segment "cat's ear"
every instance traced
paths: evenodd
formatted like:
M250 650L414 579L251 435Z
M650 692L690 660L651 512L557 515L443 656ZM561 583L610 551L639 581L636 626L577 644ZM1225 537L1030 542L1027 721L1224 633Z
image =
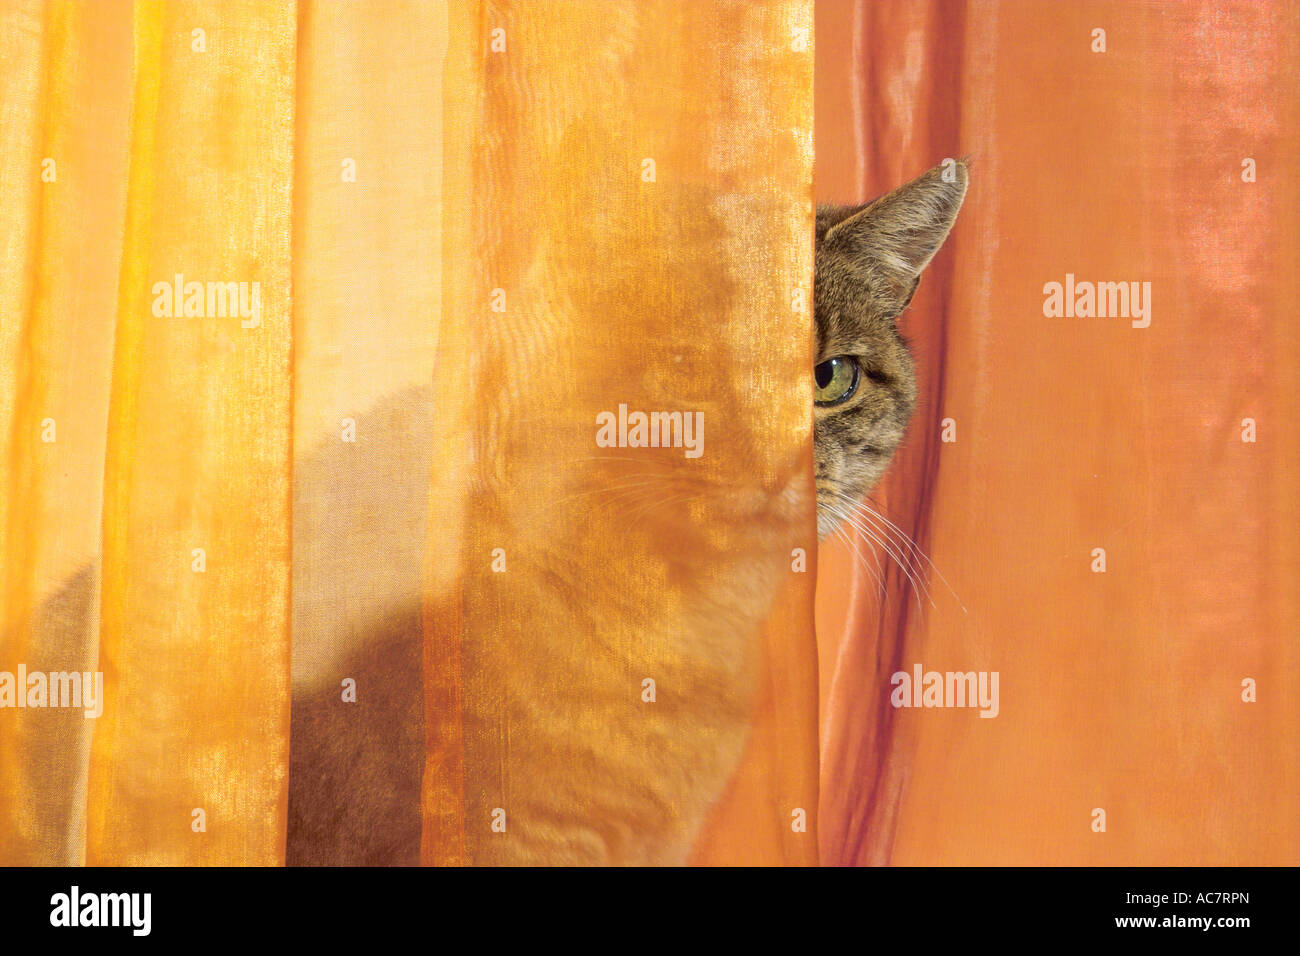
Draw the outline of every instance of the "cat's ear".
M902 311L912 299L922 271L935 255L951 230L966 193L968 178L968 162L963 159L945 161L911 182L857 209L841 207L828 216L829 227L824 235L824 249L845 255L870 283L875 294L884 297L895 314Z

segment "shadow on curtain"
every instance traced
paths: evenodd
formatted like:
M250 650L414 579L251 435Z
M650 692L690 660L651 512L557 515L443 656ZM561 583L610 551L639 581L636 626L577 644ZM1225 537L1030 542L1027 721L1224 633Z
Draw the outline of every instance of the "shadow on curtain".
M811 313L791 305L811 287L812 5L634 3L40 3L0 3L0 99L3 121L0 308L0 673L102 673L99 716L47 706L0 707L0 853L6 863L189 864L610 862L807 863L816 862L816 665L812 607L814 532L811 468ZM621 430L612 446L597 439L602 415L665 412L657 448Z

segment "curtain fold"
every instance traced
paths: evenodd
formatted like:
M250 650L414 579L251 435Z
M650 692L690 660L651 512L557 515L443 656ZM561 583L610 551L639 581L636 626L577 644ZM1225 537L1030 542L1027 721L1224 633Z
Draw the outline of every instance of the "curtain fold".
M445 152L444 167L470 201L444 213L445 302L435 389L440 418L431 509L426 656L428 759L424 776L425 862L509 862L519 858L491 821L509 826L512 812L562 820L584 832L584 845L615 848L626 862L684 862L671 848L691 843L704 813L693 779L670 780L681 767L717 773L700 749L713 715L686 716L722 682L756 680L710 650L720 626L742 630L760 622L710 615L701 607L728 604L750 575L790 597L768 619L760 676L752 747L696 849L697 862L815 861L815 691L809 610L811 578L791 575L789 553L737 561L776 546L762 514L743 520L729 506L737 488L809 474L809 312L790 314L791 291L809 277L811 59L796 41L812 29L806 5L451 4L448 83L448 126L464 137ZM700 408L710 447L693 467L678 450L645 456L593 446L594 422L626 409ZM669 819L650 806L617 806L609 784L626 778L675 806ZM595 767L589 757L595 713L611 715ZM479 39L499 29L509 55L496 54ZM637 697L645 679L655 680L661 697L651 705ZM579 805L588 790L610 804L598 813ZM648 836L659 851L646 855L630 846ZM524 722L546 712L542 735ZM779 107L788 123L772 127L770 110ZM797 810L808 820L800 831L790 825Z
M15 863L165 864L627 862L817 862L816 648L812 632L811 336L812 8L807 0L759 4L424 2L6 2L0 4L0 227L0 596L0 672L103 672L102 715L57 707L0 707L0 861ZM598 416L621 408L703 416L699 450L598 445Z
M291 426L290 221L293 167L295 8L139 3L134 8L135 72L131 119L130 160L105 471L99 668L105 673L104 713L95 727L88 781L87 863L275 863L283 858L288 707ZM203 53L191 30L206 30Z
M923 394L908 442L877 499L934 560L920 601L895 567L885 601L843 550L824 552L817 607L823 694L822 845L824 863L1159 865L1295 864L1297 839L1299 606L1296 471L1299 341L1294 314L1300 237L1294 170L1300 114L1300 14L1292 3L1042 3L989 0L818 4L818 200L868 199L953 156L971 156L971 189L952 236L924 277L901 329L914 342ZM891 674L921 665L928 670L1000 672L1000 715L982 720L969 710L893 709L888 702ZM1148 315L1049 314L1048 285L1149 282Z
M123 211L126 197L132 30L129 4L29 4L0 5L0 100L4 105L3 147L0 151L0 243L0 618L0 671L14 674L21 664L35 671L90 670L96 658L101 511ZM0 739L0 848L12 863L79 862L84 852L86 763L92 723L73 711L5 711ZM75 107L90 100L98 104L94 111Z

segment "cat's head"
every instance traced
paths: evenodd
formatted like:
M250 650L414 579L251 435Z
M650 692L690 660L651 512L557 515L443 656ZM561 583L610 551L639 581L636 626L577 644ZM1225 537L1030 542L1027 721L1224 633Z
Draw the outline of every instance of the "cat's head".
M819 537L825 537L878 482L902 439L917 396L913 360L896 323L911 300L922 272L948 235L965 196L968 174L964 160L939 165L914 181L864 205L821 205L817 206L814 298L817 340L814 443Z

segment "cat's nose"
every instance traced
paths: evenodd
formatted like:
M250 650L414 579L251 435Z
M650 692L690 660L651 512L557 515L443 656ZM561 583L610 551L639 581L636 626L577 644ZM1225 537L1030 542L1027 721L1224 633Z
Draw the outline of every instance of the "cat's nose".
M760 476L758 497L762 499L762 509L772 516L782 520L799 520L805 510L812 507L815 500L815 487L813 469L807 449L800 449L783 462L773 464Z

